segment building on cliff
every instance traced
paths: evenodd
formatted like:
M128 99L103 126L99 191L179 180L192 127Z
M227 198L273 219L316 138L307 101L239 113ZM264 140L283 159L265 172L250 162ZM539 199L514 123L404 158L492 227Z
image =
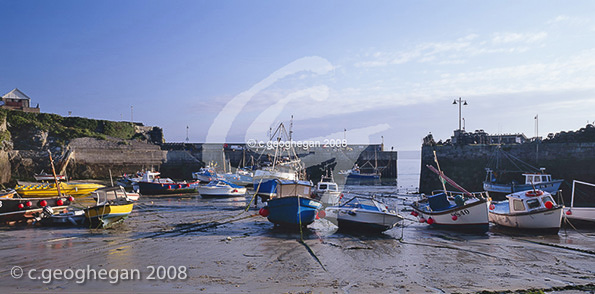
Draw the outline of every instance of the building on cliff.
M1 98L1 103L0 108L28 112L36 113L40 113L39 104L35 107L30 107L31 98L29 97L17 88L16 88L11 91L5 94Z

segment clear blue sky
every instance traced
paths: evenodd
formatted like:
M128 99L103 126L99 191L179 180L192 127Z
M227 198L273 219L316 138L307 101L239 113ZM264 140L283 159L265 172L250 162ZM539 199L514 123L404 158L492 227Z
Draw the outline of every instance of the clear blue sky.
M580 129L595 118L595 1L338 1L0 1L0 32L4 43L0 47L0 95L17 87L32 98L33 105L39 104L43 112L112 120L131 120L131 106L134 121L163 127L167 141L185 141L187 125L191 142L202 142L206 140L242 142L251 138L265 139L269 125L294 118L294 140L346 138L349 143L380 143L382 136L388 149L418 151L424 136L431 132L437 140L449 138L458 125L458 106L451 103L460 96L469 103L462 108L467 131L482 129L490 133L524 133L530 137L535 135L535 116L539 114L539 134Z

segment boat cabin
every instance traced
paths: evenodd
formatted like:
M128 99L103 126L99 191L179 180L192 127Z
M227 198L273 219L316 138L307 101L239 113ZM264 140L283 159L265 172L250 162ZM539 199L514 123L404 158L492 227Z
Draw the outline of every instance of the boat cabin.
M326 192L326 191L333 192L337 192L339 191L338 186L336 183L328 182L319 182L317 185L317 191Z
M514 193L507 195L509 201L509 205L510 213L514 214L517 213L524 213L533 211L540 210L550 209L557 205L550 193L539 190L528 190Z
M531 185L540 183L551 182L553 177L549 174L535 173L528 173L522 175L525 176L525 184Z

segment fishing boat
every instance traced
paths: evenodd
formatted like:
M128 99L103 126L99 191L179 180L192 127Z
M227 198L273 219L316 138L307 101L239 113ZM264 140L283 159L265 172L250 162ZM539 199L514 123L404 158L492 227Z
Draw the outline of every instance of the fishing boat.
M199 186L197 189L199 193L202 197L233 197L244 196L246 193L246 188L223 180L215 180L204 186Z
M52 207L57 210L61 210L67 208L70 204L74 202L74 198L70 196L35 198L22 198L13 190L0 192L0 223L27 223L35 221L41 214L45 207Z
M565 217L569 220L574 220L595 223L595 198L592 194L587 201L581 201L581 203L574 198L577 194L576 184L586 185L591 187L595 187L595 184L576 180L574 180L573 185L571 197L571 202L570 207L564 207Z
M195 179L199 181L204 183L208 183L214 180L221 179L222 179L217 173L215 170L215 166L214 164L210 164L202 168L200 168L198 172L193 172L192 175L193 179Z
M133 208L133 202L127 197L121 193L121 187L115 186L117 187L108 187L97 190L93 192L93 196L97 201L96 205L84 209L85 217L86 221L93 227L102 228L106 228L124 220L129 216Z
M451 191L441 192L431 195L422 195L420 199L414 202L412 205L413 210L411 214L418 218L419 222L426 223L431 226L440 229L479 233L484 233L489 230L488 205L489 195L485 192L464 193Z
M476 192L472 193L466 190L444 174L440 169L435 151L434 156L438 169L430 165L425 166L438 175L443 185L443 190L440 192L433 192L432 195L421 195L419 200L413 202L412 206L413 210L411 214L417 218L422 223L426 223L432 227L443 229L476 233L484 233L489 230L488 205L490 198L488 192ZM448 183L461 192L447 191L445 183Z
M380 232L388 230L392 228L399 222L403 220L402 216L398 214L393 210L389 210L388 207L377 199L369 197L357 196L339 206L330 206L325 209L326 218L337 224L340 230L354 230L368 232Z
M66 176L64 175L56 175L55 178L53 174L49 174L43 171L41 173L37 174L34 175L34 178L38 181L54 181L55 179L61 181L66 180Z
M557 233L561 225L563 206L557 204L549 192L535 189L507 194L505 201L491 201L489 208L489 217L490 221L498 225L511 228L535 230L549 231Z
M20 195L24 197L30 197L34 198L41 197L56 197L63 194L75 197L80 197L89 195L92 192L99 188L105 187L104 185L93 183L85 183L60 182L56 183L45 183L22 185L17 185L14 190Z
M486 177L483 183L484 190L502 195L534 189L538 189L553 194L557 193L563 180L561 179L552 179L552 175L545 172L545 168L538 168L497 147L495 153L490 159L486 168ZM521 174L524 179L522 181Z
M486 171L487 172L486 179L483 184L484 190L492 192L505 193L511 193L529 190L534 188L554 194L558 191L560 186L563 181L562 179L552 179L552 175L544 173L543 167L539 173L525 173L521 174L525 177L524 185L515 181L511 181L510 183L498 183L493 170L488 168Z
M317 183L316 187L313 191L313 197L321 202L325 206L334 206L338 205L342 196L337 183L336 183L332 176L322 176L321 181Z
M187 181L176 182L169 178L160 178L160 173L147 171L143 176L142 180L137 182L139 192L144 195L165 194L191 193L195 193L199 184L199 181L185 182Z
M380 174L378 173L376 169L371 173L362 173L360 168L356 163L353 168L349 170L345 171L341 171L338 173L344 175L349 179L378 179L380 178Z

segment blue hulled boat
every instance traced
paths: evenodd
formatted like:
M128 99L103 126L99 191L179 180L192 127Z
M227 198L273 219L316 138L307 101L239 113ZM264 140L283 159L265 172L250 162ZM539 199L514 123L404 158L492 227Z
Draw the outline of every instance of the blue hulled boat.
M266 211L261 210L261 214L266 214L269 221L277 225L292 226L306 226L314 222L317 215L318 210L322 208L322 205L319 201L305 197L299 196L290 196L288 197L284 197L272 199L267 202L267 206L262 209Z

